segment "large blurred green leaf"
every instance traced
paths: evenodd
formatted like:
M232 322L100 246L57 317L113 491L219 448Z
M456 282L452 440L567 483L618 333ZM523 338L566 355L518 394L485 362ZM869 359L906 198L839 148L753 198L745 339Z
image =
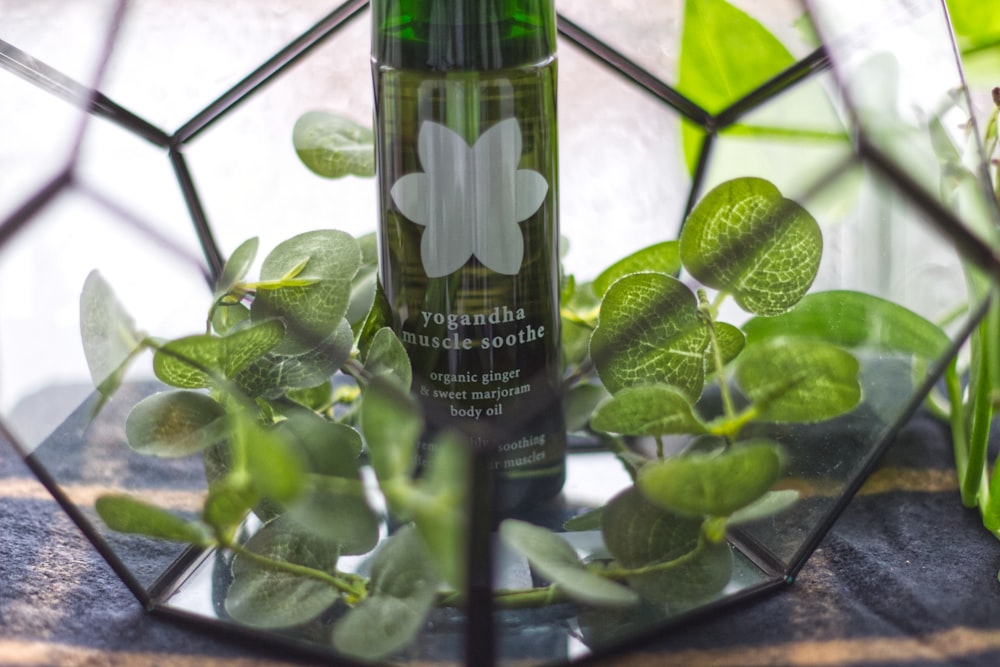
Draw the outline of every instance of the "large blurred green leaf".
M367 553L375 547L379 538L379 519L367 500L363 483L356 472L353 477L311 474L307 476L302 494L288 507L287 514L319 536L337 545L341 555L358 555Z
M423 420L420 410L407 392L394 381L377 375L369 384L363 394L360 419L363 434L376 475L381 483L403 479L408 480L413 469L416 450L416 441L423 429Z
M676 278L658 273L640 273L626 276L615 282L608 290L602 303L599 323L591 338L590 353L599 376L606 388L613 393L625 387L661 383L673 385L694 401L700 394L704 384L704 356L708 341L707 327L698 310L694 294Z
M717 114L794 63L794 58L775 36L753 18L724 0L685 0L679 60L678 90L710 113ZM686 162L692 174L704 133L691 122L682 122L682 140Z
M913 312L895 303L865 293L845 290L809 293L791 310L775 317L755 317L742 325L749 346L777 337L811 338L825 341L849 348L865 348L911 354L927 359L937 359L945 353L950 344L949 336L939 327Z
M703 197L686 221L680 240L681 261L692 276L707 286L730 293L744 310L759 315L776 315L786 311L799 301L812 284L818 270L823 244L821 231L816 221L804 208L783 196L774 185L764 179L745 177L722 183Z

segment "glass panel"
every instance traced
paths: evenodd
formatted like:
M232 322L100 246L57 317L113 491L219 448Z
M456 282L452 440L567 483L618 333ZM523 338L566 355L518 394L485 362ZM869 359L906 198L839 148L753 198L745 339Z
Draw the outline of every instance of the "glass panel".
M679 122L675 113L649 95L563 40L559 44L560 225L562 235L569 240L569 251L564 259L566 270L580 279L590 280L613 261L658 240L673 238L678 231L689 184L682 164L679 142Z
M373 115L369 49L370 29L367 10L268 85L259 90L184 148L191 170L223 254L227 256L245 239L258 235L263 253L298 233L323 228L335 228L357 235L375 230L375 202L374 179L349 176L339 179L323 179L307 169L297 156L291 139L296 120L308 111L331 111L368 126Z
M995 236L985 195L975 180L982 177L982 159L977 142L968 137L970 114L967 97L956 58L944 3L937 0L873 3L858 0L842 3L820 2L811 8L835 66L835 71L859 125L863 137L899 171L926 195L949 207L958 199L963 205L953 211L975 232L990 240Z
M96 76L115 10L120 3L112 0L68 4L54 0L27 2L20 0L0 0L0 103L0 172L5 176L0 181L0 219L4 218L66 165L83 121L83 105Z
M130 1L126 25L119 38L114 59L102 91L120 104L170 133L334 8L337 4L328 0L299 0L295 2L260 2L253 0L232 0L222 3L209 3L187 0L166 3L155 0Z
M665 82L672 83L676 81L676 57L680 20L678 4L661 2L657 0L619 0L615 2L594 2L586 0L555 0L557 12L605 42L614 49Z

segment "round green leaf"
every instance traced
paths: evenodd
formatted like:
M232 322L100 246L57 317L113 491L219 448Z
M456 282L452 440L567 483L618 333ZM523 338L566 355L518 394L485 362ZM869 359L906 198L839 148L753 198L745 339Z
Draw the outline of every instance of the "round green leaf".
M302 115L295 124L293 131L293 144L300 159L313 173L326 178L338 178L349 175L369 177L374 175L374 140L371 128L332 113L320 111L311 111Z
M708 342L707 327L698 310L694 294L676 278L657 273L640 273L627 276L615 282L607 292L602 303L599 323L591 338L590 353L601 381L610 392L614 393L625 387L659 383L673 385L693 400L700 396L704 383L704 357Z
M848 352L836 346L816 340L775 338L747 348L741 356L736 371L736 379L742 390L753 402L759 414L759 419L777 422L814 422L834 417L853 409L861 400L861 388L858 378L860 367L856 358Z
M412 372L409 357L406 350L392 329L388 327L383 327L375 333L370 342L364 364L365 369L373 375L388 375L398 380L404 388L409 388L412 381Z
M339 592L327 582L283 571L243 555L236 555L232 566L233 580L226 595L225 606L227 613L238 622L258 628L277 628L293 626L312 620L336 602L339 598ZM287 516L280 516L265 525L247 541L245 548L268 558L331 573L335 571L338 558L337 544L316 535Z
M153 361L154 372L161 381L172 386L191 389L212 386L214 374L224 378L234 378L248 365L258 360L281 342L285 334L284 324L278 320L268 320L232 330L224 336L205 334L189 336L167 342L155 353Z
M869 294L844 290L834 290L808 294L789 312L773 317L756 317L744 323L743 330L750 345L772 338L784 336L819 339L848 348L866 348L907 353L927 359L936 359L944 355L950 344L949 336L939 327L913 312L897 304Z
M363 394L360 419L363 434L373 466L379 481L383 483L398 479L408 479L413 468L417 440L424 427L421 412L409 394L395 382L377 375L368 385Z
M746 344L746 338L743 332L739 328L724 322L717 321L712 324L715 330L716 341L720 350L723 366L739 356ZM715 373L715 362L710 353L706 357L706 374Z
M599 405L591 420L591 426L596 431L626 435L647 435L656 437L670 434L689 433L704 433L707 429L695 412L689 399L677 389L668 385L648 385L623 389Z
M145 398L133 407L126 419L125 426L126 437L130 448L140 453L162 457L183 457L199 452L226 439L228 428L223 407L209 395L185 390L175 390L153 394Z
M142 335L137 331L134 322L109 285L96 269L87 276L80 297L80 330L85 356L93 383L104 394L110 394L118 387L128 361L142 345Z
M630 487L613 498L604 508L601 520L601 529L605 544L614 559L623 567L631 569L674 560L694 550L697 546L702 521L701 517L693 518L680 516L667 511L649 501L634 487Z
M643 272L658 272L670 275L674 275L680 271L681 267L679 252L679 245L677 241L665 241L642 249L618 261L603 271L593 282L593 288L598 297L602 297L614 282L628 274Z
M354 478L358 476L359 458L363 447L360 434L353 428L344 424L330 421L309 410L297 410L275 425L275 429L282 434L283 439L295 448L304 465L307 472L319 475L330 475L340 477Z
M774 185L763 179L747 177L726 182L713 189L699 202L686 221L680 240L680 255L685 268L703 284L732 294L740 306L749 312L761 315L776 315L786 311L799 301L812 284L818 270L823 242L819 225L807 211L795 202L784 198Z
M555 584L564 594L579 602L605 607L631 606L639 601L635 592L610 580L587 570L570 544L551 531L520 520L508 519L500 523L499 534L501 540L509 547L524 556L538 573Z
M251 310L251 316L256 321L276 317L285 321L287 334L277 352L286 355L299 354L316 348L333 334L347 313L351 294L351 284L360 267L362 256L358 243L351 235L335 230L319 230L301 234L282 242L265 258L261 268L261 280L279 283L290 276L298 283L306 281L310 284L297 284L257 290Z
M332 638L334 646L343 653L368 660L377 660L393 654L408 645L424 625L425 618L433 605L440 582L432 558L413 526L405 526L387 540L385 544L376 554L372 562L371 594L335 624Z
M278 396L290 389L308 389L327 381L348 360L353 344L353 333L347 319L341 319L340 325L326 338L311 348L287 352L280 351L284 346L274 349L246 366L235 378L236 383L251 397L263 396L270 397Z
M358 555L367 553L377 545L379 537L379 519L368 503L360 477L351 478L326 475L309 475L303 493L287 510L288 515L321 537L338 545L341 555Z
M597 406L603 401L609 397L607 390L599 384L594 384L586 382L572 386L564 395L564 410L566 422L566 430L570 432L582 430L586 428Z
M120 494L101 495L94 504L98 514L108 527L119 532L143 535L167 540L206 546L211 542L203 524L185 520L165 510L145 502Z
M644 466L639 475L638 488L649 501L672 512L691 517L725 517L755 501L766 493L778 479L783 469L783 457L779 445L768 441L748 441L735 445L722 453L714 454L692 453Z
M227 293L240 281L246 276L255 259L259 246L259 240L256 236L243 242L230 256L226 262L216 285L215 297L218 299Z

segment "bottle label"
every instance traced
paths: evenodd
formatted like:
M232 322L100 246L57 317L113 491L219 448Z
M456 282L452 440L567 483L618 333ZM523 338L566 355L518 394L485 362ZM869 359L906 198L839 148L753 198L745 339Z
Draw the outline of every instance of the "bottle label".
M409 354L413 371L413 391L422 403L429 428L419 446L419 459L427 459L436 432L456 428L473 444L493 453L493 466L506 477L541 481L561 475L565 459L565 426L562 412L558 293L556 138L551 112L556 70L548 66L487 75L475 72L435 74L397 70L378 71L380 135L382 285L396 318L396 331Z
M438 123L426 121L421 125L418 138L418 157L424 172L404 175L391 187L391 197L404 216L425 228L421 239L421 258L426 275L431 278L446 276L461 268L473 257L489 269L501 274L514 275L519 272L524 254L524 239L518 224L533 215L542 205L548 190L548 183L538 171L517 168L522 152L522 130L516 118L509 118L496 124L484 132L471 147L461 135Z

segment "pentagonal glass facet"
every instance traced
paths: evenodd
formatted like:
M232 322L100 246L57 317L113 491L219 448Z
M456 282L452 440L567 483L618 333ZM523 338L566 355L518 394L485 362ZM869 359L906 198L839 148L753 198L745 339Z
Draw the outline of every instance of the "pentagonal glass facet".
M536 550L498 536L488 505L488 456L481 453L443 473L432 464L404 491L376 484L392 465L373 451L358 476L310 476L310 502L288 508L253 497L252 511L231 535L205 537L199 517L225 512L243 460L218 453L176 457L135 435L134 406L168 394L168 351L153 374L152 352L166 339L203 335L222 308L238 320L240 293L215 291L227 257L246 261L245 292L260 294L282 282L313 281L305 262L253 283L266 255L286 238L319 229L339 229L360 237L376 228L376 184L368 177L319 178L298 159L291 135L306 111L330 111L365 126L373 115L369 46L371 17L364 0L73 3L0 1L0 358L0 429L138 596L154 610L321 658L373 657L401 663L550 664L623 648L696 613L724 613L726 604L777 588L794 578L900 426L924 399L983 312L990 280L1000 269L992 248L997 217L943 2L898 2L662 0L555 0L562 19L559 41L559 189L565 295L574 295L562 326L568 357L586 349L598 315L585 309L593 281L609 264L649 245L676 240L703 197L738 178L770 183L813 217L823 251L807 295L791 312L756 317L690 265L667 271L686 288L706 290L699 315L744 328L747 345L829 343L857 364L858 403L830 418L753 420L739 435L779 443L783 466L770 487L784 511L732 521L683 517L675 526L695 526L691 551L607 576L634 584L642 603L619 606L621 590L566 594L585 569L622 568L607 504L635 502L634 476L652 459L710 450L714 441L677 434L620 438L596 433L586 418L571 420L566 484L559 498L518 517L551 531ZM356 351L322 397L303 386L275 409L270 385L251 397L256 417L290 423L306 403L352 427L365 417L353 399L377 371ZM96 512L123 494L157 505L208 541L232 540L231 548L204 548L112 531ZM709 430L752 402L763 411L775 396L744 391L740 364L728 364L720 356L705 368L710 383L691 407ZM341 521L371 522L376 549L317 549L327 571L300 579L295 560L313 548L283 522L309 517L319 534ZM427 549L470 564L464 584L455 577L428 594L392 569L419 562ZM403 521L421 512L465 527L456 533L429 521L412 552L385 565ZM412 623L413 637L381 654L392 633L358 644L358 637L387 617ZM566 403L606 397L587 363L566 378L589 384ZM204 375L229 373L227 352L214 348L195 364ZM233 442L256 430L228 414L226 422L205 418L205 433L222 424ZM244 548L290 557L256 575ZM213 416L221 385L186 396ZM698 566L665 588L658 577L692 562ZM438 489L468 500L453 516ZM373 290L374 266L347 277ZM419 497L404 517L393 514L405 492ZM301 372L302 358L287 354L280 374ZM260 248L251 262L244 241L256 237ZM260 322L251 317L228 330L237 334ZM347 352L363 320L344 332ZM115 343L93 352L95 334ZM751 256L736 246L733 264ZM377 582L362 592L358 576Z

